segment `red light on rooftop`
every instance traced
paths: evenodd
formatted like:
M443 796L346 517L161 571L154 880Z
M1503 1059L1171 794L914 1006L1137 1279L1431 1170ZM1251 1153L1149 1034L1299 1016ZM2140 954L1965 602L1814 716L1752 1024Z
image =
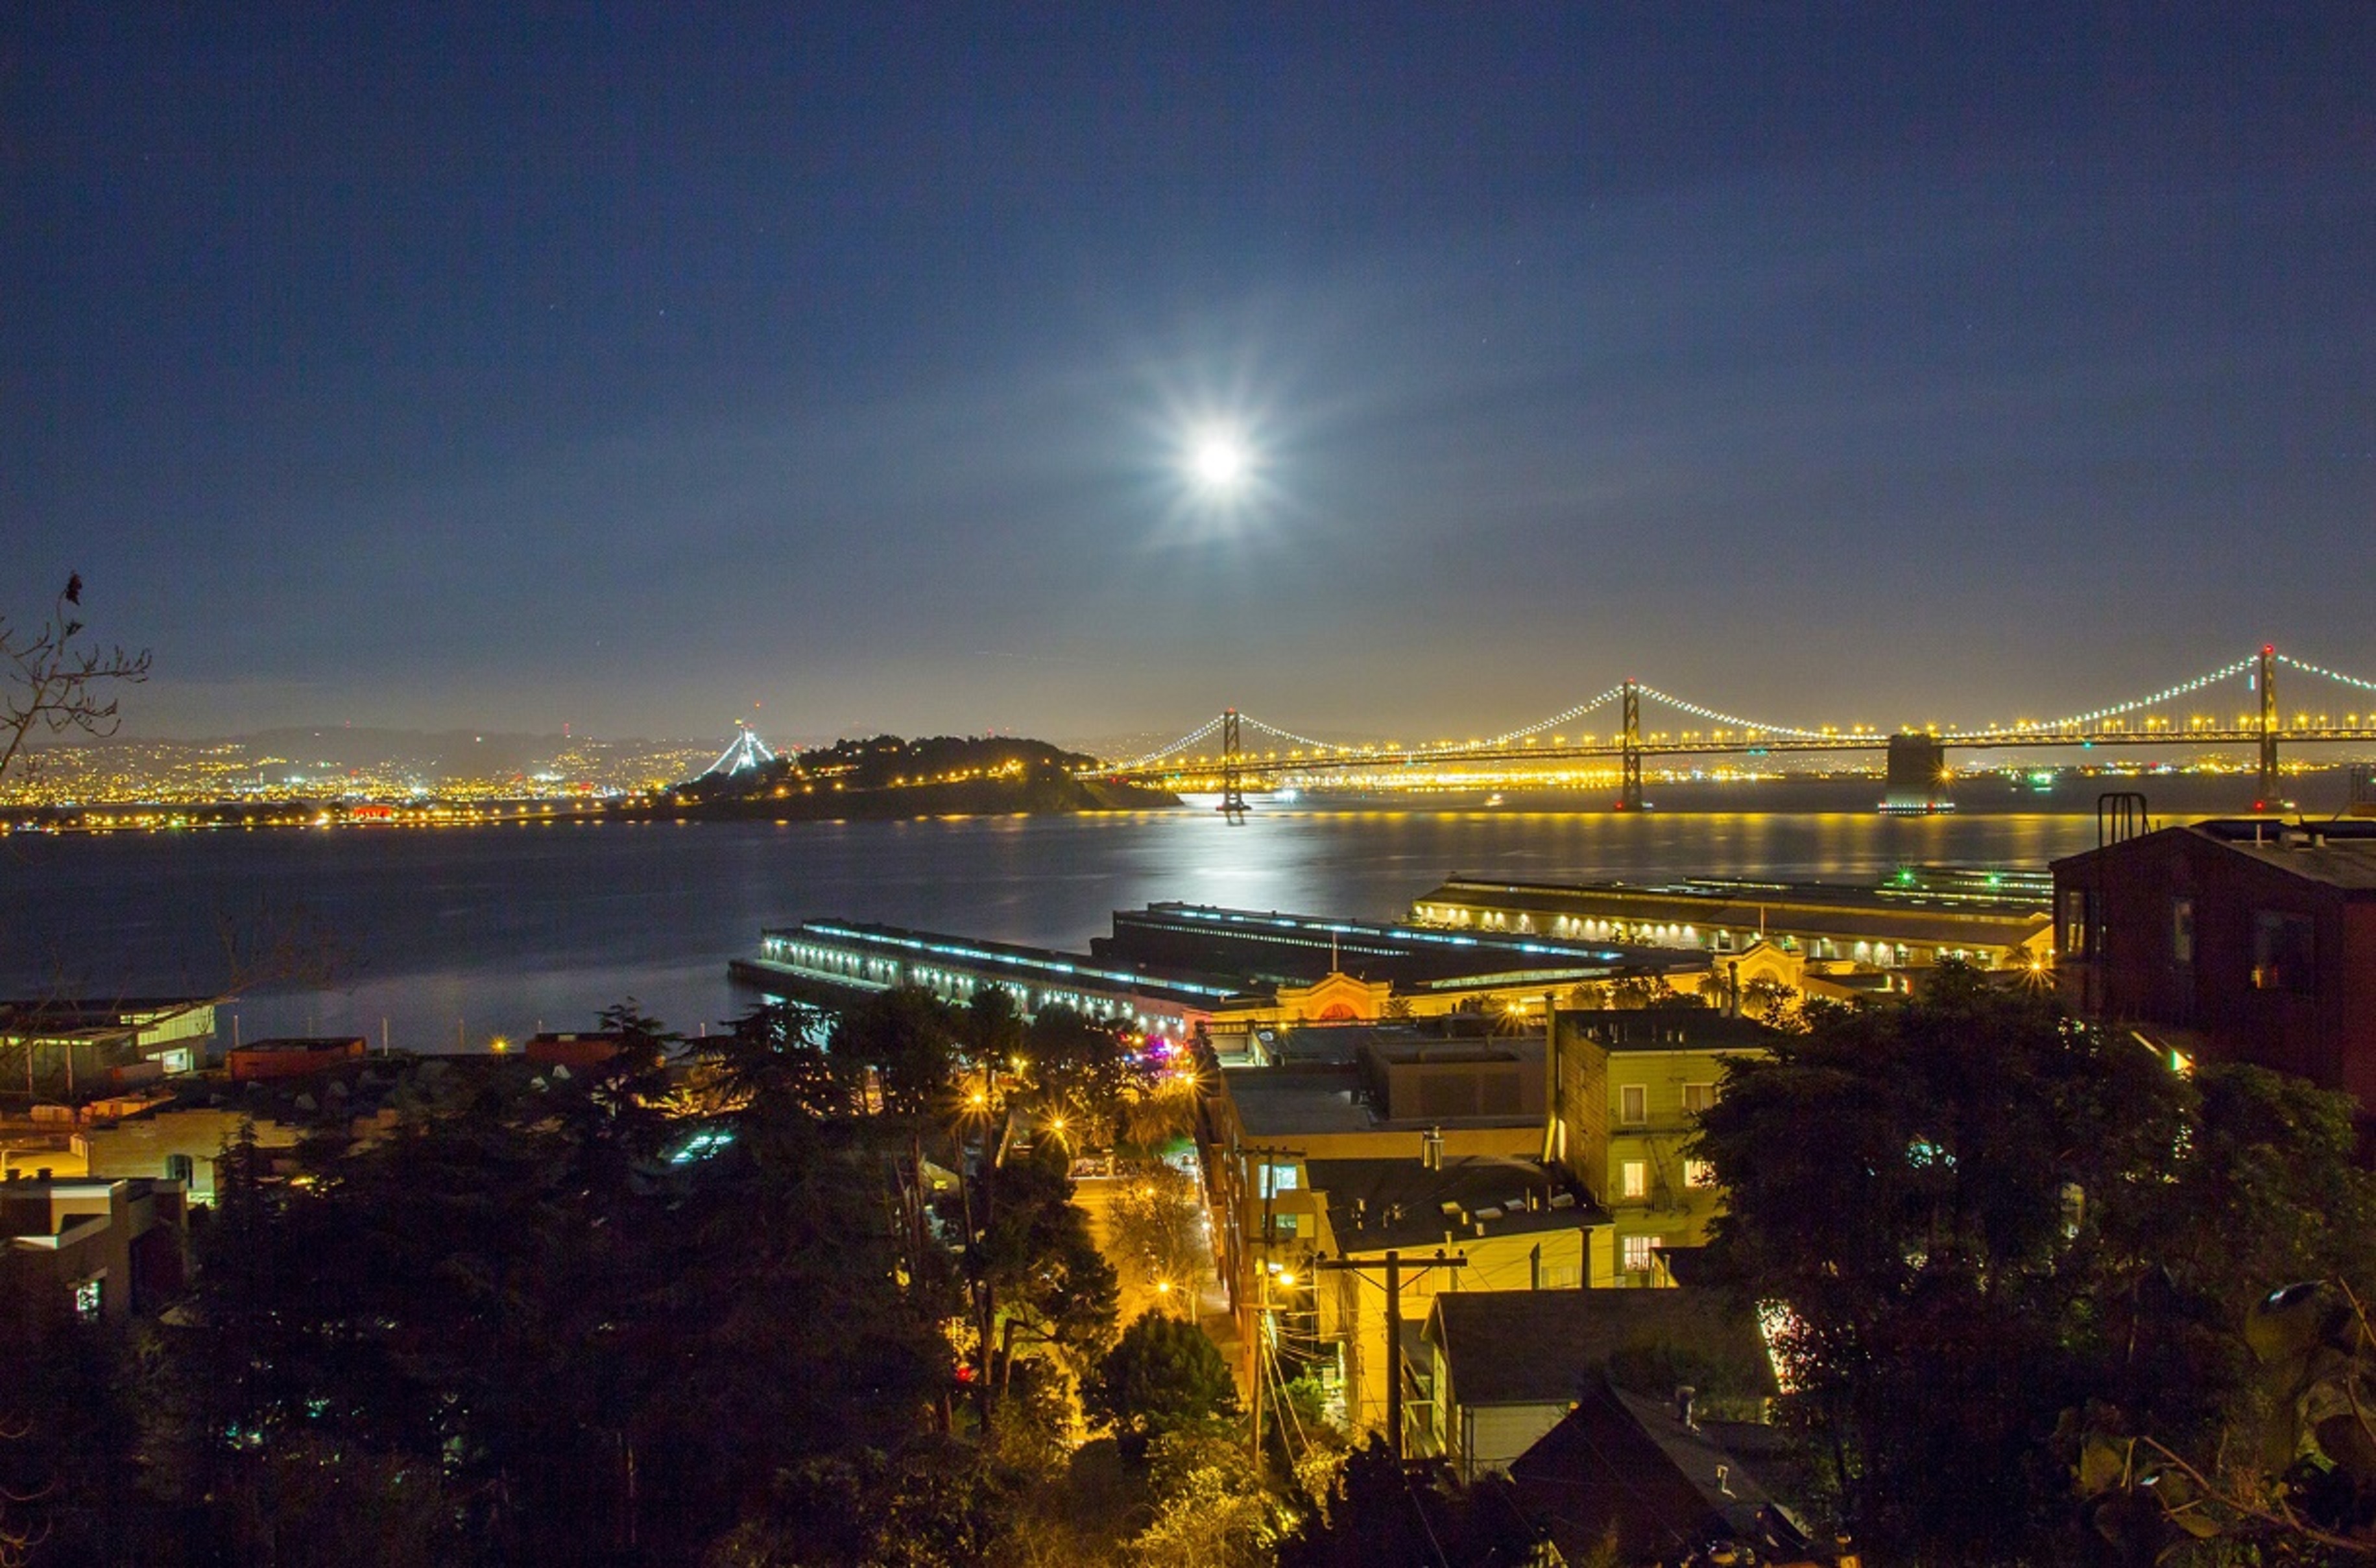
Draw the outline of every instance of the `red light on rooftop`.
M2275 651L2273 643L2270 645L2264 645L2262 650L2262 655L2264 657L2272 656Z

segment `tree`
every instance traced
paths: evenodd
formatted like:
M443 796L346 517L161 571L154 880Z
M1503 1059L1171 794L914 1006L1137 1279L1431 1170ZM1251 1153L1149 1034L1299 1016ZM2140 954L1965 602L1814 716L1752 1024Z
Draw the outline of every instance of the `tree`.
M2363 1306L2376 1265L2376 1180L2358 1164L2355 1100L2254 1066L2232 1065L2201 1070L2193 1115L2169 1177L2108 1216L2103 1336L2121 1347L2121 1373L2066 1423L2083 1492L2098 1532L2146 1554L2203 1540L2299 1551L2353 1541L2359 1556L2376 1556L2376 1439L2366 1415L2376 1408L2376 1350Z
M72 573L45 619L29 627L15 626L0 616L0 783L19 762L29 739L39 733L60 734L73 730L102 737L115 731L119 699L107 695L112 687L145 682L150 667L149 652L129 653L120 645L103 648L85 639L81 608L82 579Z
M1761 976L1747 982L1741 989L1740 1010L1746 1016L1776 1028L1797 1032L1806 1027L1802 993L1770 976Z
M2376 1403L2376 1333L2358 1295L2340 1281L2306 1281L2267 1294L2247 1318L2247 1337L2262 1363L2267 1400L2257 1432L2245 1433L2240 1462L2227 1443L2200 1464L2156 1436L2125 1433L2121 1412L2095 1404L2072 1422L2077 1486L2096 1531L2125 1561L2140 1562L2363 1562L2376 1558L2376 1431L2369 1412Z
M1211 1339L1194 1323L1149 1313L1132 1322L1083 1389L1085 1407L1092 1416L1112 1426L1127 1458L1143 1460L1152 1439L1162 1432L1207 1427L1236 1413L1235 1380Z
M1287 1512L1279 1499L1268 1491L1237 1442L1210 1432L1183 1429L1158 1435L1149 1449L1156 1498L1152 1517L1140 1532L1123 1544L1123 1561L1133 1568L1272 1568Z
M1159 1081L1125 1087L1117 1106L1117 1145L1145 1156L1157 1157L1194 1132L1197 1090L1194 1082L1168 1076Z
M967 1050L976 1063L998 1067L1023 1051L1026 1030L1013 993L1004 985L987 983L973 992L963 1013L962 1032Z
M920 1439L890 1453L869 1450L813 1459L778 1475L763 1510L745 1519L707 1556L710 1568L966 1568L992 1560L1018 1483L978 1452L944 1440Z
M1111 1029L1098 1025L1068 1006L1045 1007L1033 1017L1026 1034L1025 1048L1037 1097L1044 1112L1064 1118L1072 1147L1084 1148L1111 1145L1114 1135L1119 1102L1126 1074L1122 1046Z
M1506 1479L1492 1477L1463 1489L1440 1461L1408 1466L1393 1455L1383 1437L1375 1435L1348 1456L1328 1496L1278 1545L1279 1568L1364 1568L1372 1563L1520 1563L1538 1561L1542 1533L1525 1516Z
M1168 1163L1159 1162L1128 1177L1115 1192L1109 1212L1109 1224L1116 1253L1141 1261L1150 1280L1192 1291L1206 1271L1209 1256L1194 1179Z
M2080 1526L2056 1430L2093 1402L2212 1445L2251 1418L2242 1306L2267 1284L2234 1267L2347 1262L2366 1245L2367 1179L2347 1168L2347 1120L2310 1088L2247 1069L2204 1069L2192 1085L2133 1040L2083 1026L2037 992L1997 989L1970 969L1946 965L1927 997L1907 1005L1818 1015L1807 1034L1776 1041L1770 1060L1735 1062L1697 1140L1728 1195L1713 1231L1713 1256L1744 1298L1783 1311L1776 1344L1792 1386L1783 1415L1814 1442L1857 1536L1894 1559L1947 1562L2072 1559Z
M1665 976L1637 968L1626 968L1607 987L1608 1005L1620 1010L1637 1010L1676 1005L1696 1006L1700 1004L1696 997L1680 997Z
M1005 1384L1020 1344L1039 1344L1058 1352L1076 1372L1087 1369L1114 1338L1119 1288L1114 1270L1095 1246L1085 1213L1072 1202L1073 1185L1061 1168L1047 1159L1030 1157L991 1168L988 1177L991 1219L973 1253L974 1265L992 1287L1003 1320L997 1353L997 1384Z
M782 1475L902 1452L923 1431L953 1378L940 1281L898 1266L878 1161L845 1124L768 1129L766 1120L804 1115L797 1092L756 1094L704 1120L733 1134L684 1159L684 1123L665 1121L655 1072L675 1037L628 1007L605 1019L629 1039L619 1058L566 1078L501 1070L456 1075L365 1147L306 1150L301 1181L278 1182L238 1147L227 1162L217 1218L201 1240L196 1298L166 1360L160 1408L181 1451L160 1468L236 1551L292 1561L270 1535L300 1513L328 1539L416 1539L435 1562L690 1561L761 1508Z
M707 1069L711 1107L755 1134L804 1134L823 1123L849 1117L855 1103L851 1086L817 1039L822 1026L819 1011L795 1003L770 1002L734 1021L725 1032L705 1038L698 1048L701 1062Z
M954 1050L960 1029L954 1011L921 987L901 986L868 996L842 1013L833 1027L826 1050L838 1067L849 1074L872 1072L885 1110L894 1115L921 1119L932 1114L948 1090Z
M26 1253L0 1244L0 1345L6 1346L7 1372L0 1377L0 1568L51 1562L125 1561L139 1557L158 1544L146 1537L159 1525L139 1481L137 1416L125 1381L126 1346L117 1325L78 1318L66 1293Z

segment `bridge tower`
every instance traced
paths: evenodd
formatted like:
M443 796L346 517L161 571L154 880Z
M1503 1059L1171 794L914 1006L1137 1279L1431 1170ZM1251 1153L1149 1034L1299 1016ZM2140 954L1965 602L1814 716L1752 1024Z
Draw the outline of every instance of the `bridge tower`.
M2279 720L2274 684L2275 655L2274 645L2264 645L2259 655L2256 681L2260 700L2257 811L2275 809L2280 801L2276 737Z
M1629 678L1622 684L1622 752L1621 793L1619 807L1620 811L1637 812L1644 810L1638 683Z
M1245 823L1248 808L1242 789L1241 725L1238 711L1229 707L1222 716L1223 792L1218 809L1229 824L1235 826Z

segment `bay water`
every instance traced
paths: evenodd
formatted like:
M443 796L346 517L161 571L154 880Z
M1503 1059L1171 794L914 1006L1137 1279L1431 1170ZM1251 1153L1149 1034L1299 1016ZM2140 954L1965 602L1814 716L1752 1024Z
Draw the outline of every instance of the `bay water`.
M2020 799L1952 815L1892 818L1863 809L1744 810L1712 796L1699 809L1641 814L1481 808L1481 799L1432 810L1313 808L1264 803L1240 826L1207 810L848 823L623 823L37 836L0 840L0 995L120 997L244 990L220 1016L222 1039L334 1033L422 1051L484 1050L492 1037L593 1026L600 1009L626 999L687 1034L719 1027L756 1000L728 982L728 960L755 952L762 928L816 917L877 921L1009 942L1083 950L1116 910L1164 899L1389 921L1455 873L1522 880L1660 880L1698 875L1872 883L1905 862L2037 867L2097 841L2093 811L2037 810Z

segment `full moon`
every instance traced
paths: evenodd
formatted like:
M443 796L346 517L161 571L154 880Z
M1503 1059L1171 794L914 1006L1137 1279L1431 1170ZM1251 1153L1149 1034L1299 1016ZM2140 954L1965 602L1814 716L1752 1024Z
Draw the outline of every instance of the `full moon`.
M1233 488L1246 472L1248 457L1241 445L1232 436L1215 433L1199 438L1190 452L1190 471L1198 483L1208 490L1224 491Z

